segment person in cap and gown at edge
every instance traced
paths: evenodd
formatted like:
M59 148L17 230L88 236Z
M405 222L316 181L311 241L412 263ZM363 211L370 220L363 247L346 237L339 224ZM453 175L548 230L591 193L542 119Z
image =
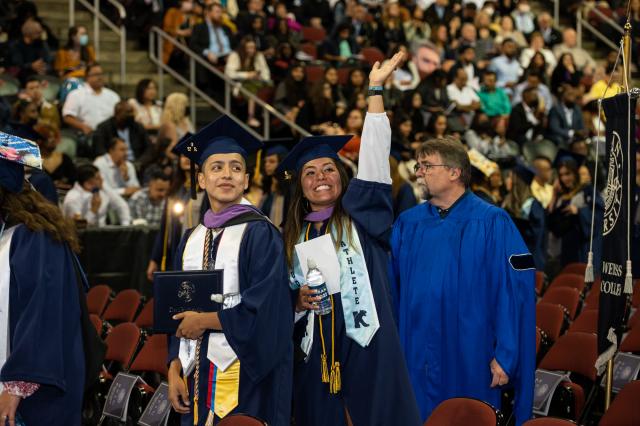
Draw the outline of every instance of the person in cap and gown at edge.
M579 170L586 157L560 148L554 162L558 177L554 185L554 194L548 208L547 224L550 231L549 240L549 252L550 258L558 260L560 269L569 263L576 262L587 263L590 242L593 198L593 185L580 185ZM598 277L600 269L601 240L602 240L601 232L594 232L593 249L593 260L594 272ZM595 219L594 230L602 229L604 210L604 202L600 194L596 190L595 209Z
M508 192L503 202L502 206L512 218L533 257L536 270L544 271L546 262L547 248L546 212L538 200L532 195L531 186L537 171L520 161L516 161L515 165L509 172L505 181Z
M241 413L256 417L274 426L289 426L291 404L293 348L292 344L293 318L292 299L287 287L287 273L283 242L278 229L242 196L248 186L247 157L261 147L261 143L228 116L222 116L176 147L176 151L188 157L199 166L198 185L206 191L211 207L205 214L202 222L185 233L177 251L175 270L201 270L224 269L223 292L225 296L222 310L216 313L191 311L178 314L173 318L181 321L175 336L169 339L169 398L175 410L181 414L181 425L212 425L230 414Z
M261 177L262 195L261 200L258 206L262 211L279 229L283 228L286 217L286 212L288 211L289 189L288 181L276 173L277 167L286 156L294 141L290 138L282 138L269 140L264 142L265 146L262 152L263 159L260 172Z
M190 159L183 155L178 155L177 163L172 176L168 198L160 223L160 229L156 236L147 270L148 281L153 281L153 273L157 271L166 271L174 268L176 250L185 230L192 228L200 222L209 205L204 196L204 192L195 185L196 193L195 200L191 196ZM186 140L193 135L189 133L181 140Z
M490 182L493 175L501 173L498 164L490 160L474 148L468 150L468 154L471 166L471 180L470 187L473 193L487 203L495 205L499 205L500 201L499 197L492 190ZM415 168L416 172L419 170L419 164L416 164Z
M398 53L382 67L377 62L369 74L369 104L362 134L358 173L350 183L337 153L351 137L341 135L309 137L298 143L279 167L281 171L294 172L291 206L284 231L285 246L290 269L290 284L296 299L296 326L294 334L297 355L294 365L293 413L295 424L307 426L373 426L416 426L421 424L394 323L387 276L388 238L393 219L389 158L391 131L383 103L382 88L378 89L401 60L403 53ZM340 268L340 292L329 296L332 307L331 313L320 317L314 313L320 297L306 285L294 245L329 233L335 245Z
M405 180L401 175L399 170L399 166L404 159L403 155L410 155L411 151L403 145L398 143L392 142L389 160L392 183L392 193L393 201L394 219L398 217L400 213L416 205L417 203L417 199L414 193L413 188L410 183Z
M79 295L77 268L74 252L79 250L79 244L73 224L66 221L58 207L51 204L25 181L24 165L41 169L40 154L36 143L0 132L0 425L80 425L85 377L85 367Z
M515 389L514 411L517 426L530 419L532 412L535 364L535 314L534 265L533 258L507 212L484 201L469 190L471 167L469 157L460 141L447 137L443 139L430 139L417 150L416 157L419 165L417 176L427 202L402 213L394 225L391 241L392 295L395 301L398 327L411 379L423 420L444 400L454 397L468 397L483 400L500 410L502 393L508 386Z

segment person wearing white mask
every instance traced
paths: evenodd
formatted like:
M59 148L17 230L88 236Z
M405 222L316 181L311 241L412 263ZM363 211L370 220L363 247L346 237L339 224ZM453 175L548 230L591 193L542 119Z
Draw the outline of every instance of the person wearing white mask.
M69 28L68 35L68 40L65 46L57 51L54 64L54 69L60 77L65 79L74 77L79 78L84 78L86 65L90 63L95 62L96 58L94 49L89 43L89 37L86 27L80 25Z

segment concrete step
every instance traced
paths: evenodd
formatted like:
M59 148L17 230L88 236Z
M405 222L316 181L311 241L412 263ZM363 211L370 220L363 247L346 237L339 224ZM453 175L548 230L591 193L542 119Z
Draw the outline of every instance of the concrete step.
M125 65L126 73L128 74L132 73L143 74L153 74L157 73L157 68L152 63L148 61L136 62L131 62L127 61ZM104 71L108 73L119 74L120 70L120 61L114 61L100 60L100 63Z

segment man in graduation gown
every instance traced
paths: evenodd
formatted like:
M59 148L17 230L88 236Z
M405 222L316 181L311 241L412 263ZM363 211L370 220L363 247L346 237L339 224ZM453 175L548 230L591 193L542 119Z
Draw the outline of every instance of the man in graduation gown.
M534 265L533 260L517 229L505 211L483 201L468 190L470 167L468 156L460 142L448 139L427 141L417 152L418 170L416 174L428 202L404 212L395 223L391 239L393 291L400 337L412 382L423 420L444 400L455 397L468 397L481 399L500 409L501 393L506 386L515 386L515 410L517 425L531 417L534 383L535 359L535 318Z
M74 257L69 242L77 249L77 240L72 237L71 224L66 224L59 209L30 187L26 186L24 165L41 168L40 154L35 143L0 132L0 424L52 425L57 426L80 425L85 375L85 368L78 283Z
M211 207L199 225L185 233L177 251L177 270L224 269L223 282L224 308L218 313L185 312L173 318L181 320L176 336L171 338L170 347L169 396L175 410L182 414L182 425L211 425L230 414L241 413L255 416L273 426L289 425L291 399L293 307L287 284L287 273L282 240L277 228L257 210L243 201L243 192L248 187L247 156L260 147L260 143L227 116L223 116L189 139L178 145L175 149L199 164L198 184L206 191ZM181 376L187 377L187 387Z

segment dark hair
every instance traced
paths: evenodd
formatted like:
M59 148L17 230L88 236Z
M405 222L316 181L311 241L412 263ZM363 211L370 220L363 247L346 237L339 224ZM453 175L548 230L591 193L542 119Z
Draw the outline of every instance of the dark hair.
M13 105L11 114L12 120L17 121L15 122L20 122L21 117L24 112L27 108L27 107L33 103L32 101L24 99L18 99Z
M149 176L149 181L157 180L170 181L170 176L165 173L162 169L158 168L154 168L150 171Z
M101 65L97 62L90 62L92 63L88 63L85 68L85 77L88 76L91 70L96 67L100 67Z
M91 164L85 164L77 167L77 176L78 182L81 186L86 182L95 177L99 170L98 168Z
M78 34L79 28L87 28L82 25L77 25L69 28L68 33L68 37L67 41L65 45L65 49L69 50L73 49L75 44L73 39ZM87 46L80 46L80 57L81 61L86 62L90 59L88 50Z
M67 243L70 247L76 253L80 251L80 245L74 225L68 220L64 218L60 209L46 199L39 193L31 188L29 184L25 182L21 192L17 193L12 193L4 189L0 185L0 215L11 225L20 223L25 225L31 232L46 232L54 240L61 243Z
M126 142L122 139L118 137L111 137L107 142L106 147L107 151L111 151L117 144L118 142L122 142L126 144Z
M485 77L489 75L494 75L492 76L497 77L497 73L496 72L491 70L488 70L484 72L483 77Z
M528 86L524 89L522 94L522 98L526 97L524 96L531 92L535 92L537 95L538 89L538 88Z
M458 168L461 170L460 179L466 189L469 185L471 180L471 166L468 154L461 142L451 137L443 137L445 138L431 139L426 141L416 150L416 158L429 155L439 154L443 163L452 168Z
M298 242L302 230L304 218L306 214L310 213L309 203L305 198L303 193L301 181L302 176L295 172L292 178L293 186L293 191L289 206L289 213L285 222L283 234L286 255L289 266L293 266L294 247ZM333 212L329 220L328 225L330 230L335 224L336 230L336 235L333 235L337 248L343 238L343 228L346 227L347 231L347 240L352 241L351 228L351 219L342 206L342 198L347 189L349 181L348 175L345 166L339 161L333 160L339 174L342 187L342 191L335 203Z
M26 88L27 85L32 82L36 82L40 83L42 79L37 75L34 74L26 78L25 82L23 87Z
M549 157L542 155L538 155L533 159L532 163L538 160L542 160L548 162L550 166L551 164L552 166L552 161Z
M147 89L151 83L155 84L155 83L152 79L146 78L139 81L136 86L135 93L135 99L136 99L138 103L142 105L144 102L144 94Z

